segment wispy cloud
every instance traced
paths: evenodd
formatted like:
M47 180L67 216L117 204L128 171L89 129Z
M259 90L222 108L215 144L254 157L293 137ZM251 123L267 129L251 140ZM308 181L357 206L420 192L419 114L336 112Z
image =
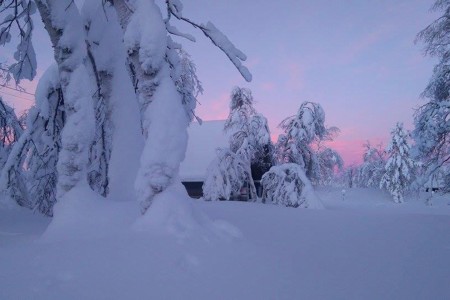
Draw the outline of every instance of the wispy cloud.
M344 50L341 54L338 61L342 64L347 64L352 62L361 55L361 54L380 42L389 35L392 31L391 26L385 25L379 27L370 33L357 39L349 45Z
M229 94L223 93L209 101L207 105L198 105L196 111L200 118L207 120L221 120L226 119L228 115L229 105Z
M305 68L298 62L290 61L292 62L289 62L283 66L284 71L287 76L286 85L287 88L291 90L298 91L303 89L305 84Z

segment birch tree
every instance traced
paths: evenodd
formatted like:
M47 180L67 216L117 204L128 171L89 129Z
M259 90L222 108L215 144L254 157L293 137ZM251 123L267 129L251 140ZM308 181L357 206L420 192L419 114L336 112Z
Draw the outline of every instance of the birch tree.
M51 41L58 72L59 88L62 97L63 125L60 134L60 144L57 161L57 199L61 199L74 188L88 184L101 195L106 196L108 192L108 169L114 125L110 119L113 108L110 102L112 89L111 84L116 72L111 63L119 56L126 55L130 79L134 87L140 110L141 127L145 145L135 186L142 214L148 209L154 196L165 191L169 185L176 181L179 165L184 157L187 139L186 127L194 115L196 94L202 90L200 83L195 74L195 67L182 50L181 45L173 41L171 36L183 37L194 42L192 35L182 33L171 24L171 20L189 23L201 32L223 51L248 82L252 76L242 62L247 58L210 21L205 24L195 22L182 15L182 3L177 0L166 0L163 7L168 16L163 16L161 9L153 0L86 1L81 12L73 0L0 1L1 12L7 14L0 30L0 44L10 43L13 27L20 31L20 40L14 57L16 61L8 70L17 83L24 79L33 79L36 73L36 63L31 37L33 31L32 14L38 11ZM15 154L20 156L33 141L33 131L28 131L18 144ZM28 122L40 122L40 118L44 117L38 109ZM12 170L18 160L12 158L6 170ZM116 51L122 43L127 53ZM41 149L34 152L49 153Z

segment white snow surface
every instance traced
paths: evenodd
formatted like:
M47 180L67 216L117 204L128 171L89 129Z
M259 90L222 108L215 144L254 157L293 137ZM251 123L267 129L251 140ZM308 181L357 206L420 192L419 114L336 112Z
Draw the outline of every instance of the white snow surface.
M135 8L132 16L124 34L124 42L126 49L130 52L138 50L139 52L139 57L142 69L146 71L153 69L158 69L163 61L166 52L167 36L165 25L162 21L161 11L155 3L154 1L136 0L130 2Z
M66 201L56 205L54 221L35 214L26 209L0 210L0 299L347 299L450 299L450 204L450 196L434 196L433 206L425 206L424 195L419 198L410 197L401 205L393 203L385 191L366 189L347 189L344 198L340 189L330 189L317 191L325 206L324 210L297 209L265 204L227 201L209 202L190 200L179 186L174 185L163 195L155 197L154 204L144 217L140 217L136 203L132 201L112 201L99 198L86 187L77 187L66 194Z

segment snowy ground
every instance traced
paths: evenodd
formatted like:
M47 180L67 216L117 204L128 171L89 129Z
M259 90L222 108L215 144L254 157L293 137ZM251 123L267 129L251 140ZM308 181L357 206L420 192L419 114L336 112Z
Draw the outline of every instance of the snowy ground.
M80 199L56 210L59 215L49 227L49 220L22 209L0 210L0 299L450 299L450 197L434 197L433 206L425 206L423 199L410 198L407 204L395 205L385 193L376 190L350 189L343 200L340 189L319 190L319 195L325 204L326 210L296 209L242 202L196 202L183 204L176 200L169 204L179 208L173 210L161 203L154 208L154 217L137 221L138 210L135 202L109 202L98 199L92 200L88 192L77 194Z

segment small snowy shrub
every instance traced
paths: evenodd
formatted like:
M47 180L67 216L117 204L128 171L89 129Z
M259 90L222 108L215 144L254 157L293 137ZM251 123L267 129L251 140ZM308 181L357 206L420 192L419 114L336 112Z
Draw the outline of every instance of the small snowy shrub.
M263 201L270 203L284 205L288 207L309 207L308 199L305 192L311 192L312 187L303 170L299 165L292 163L288 163L272 167L268 172L263 175L261 182L263 189Z

